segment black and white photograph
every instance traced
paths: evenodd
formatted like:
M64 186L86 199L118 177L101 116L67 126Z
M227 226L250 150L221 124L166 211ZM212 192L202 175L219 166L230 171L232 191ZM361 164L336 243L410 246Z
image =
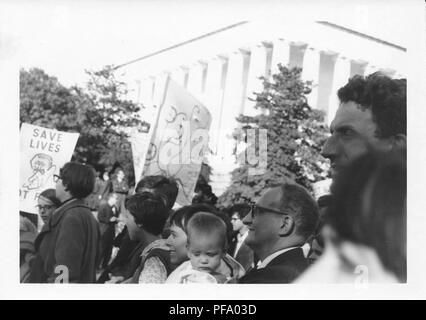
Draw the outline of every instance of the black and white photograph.
M1 298L48 299L111 299L122 298L159 300L166 299L391 299L399 297L426 298L422 242L426 241L423 212L424 162L423 152L426 56L426 7L423 1L224 1L64 1L1 1L0 5L0 80L2 95L0 193L2 271L0 275Z

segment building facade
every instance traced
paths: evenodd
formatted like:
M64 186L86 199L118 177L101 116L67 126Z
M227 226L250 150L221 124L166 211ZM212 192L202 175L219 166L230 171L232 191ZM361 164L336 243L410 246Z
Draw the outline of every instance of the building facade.
M250 98L254 98L253 92L261 92L262 86L261 76L268 78L277 71L279 63L291 67L302 67L302 80L312 81L312 92L307 96L310 106L325 111L327 123L331 123L338 106L336 91L347 82L349 78L356 74L367 75L376 71L380 71L394 78L403 78L406 74L406 49L398 45L325 21L305 22L265 21L253 22L243 21L238 23L132 61L117 67L122 70L129 88L129 98L145 107L141 115L149 122L153 122L164 91L165 80L169 76L188 90L191 94L204 103L211 113L212 119L210 134L210 143L211 153L206 157L212 169L211 182L214 193L220 195L230 183L230 173L237 165L233 151L235 146L232 139L231 134L238 125L235 119L239 114L253 115L260 111L256 110Z

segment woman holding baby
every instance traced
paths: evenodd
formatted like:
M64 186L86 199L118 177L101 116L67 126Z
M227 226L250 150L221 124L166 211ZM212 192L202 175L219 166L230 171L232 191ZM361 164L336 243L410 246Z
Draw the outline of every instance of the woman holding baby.
M166 283L235 283L237 279L244 275L244 268L230 256L226 253L232 230L226 216L216 212L214 208L208 205L200 204L184 207L179 209L170 217L170 235L166 241L166 243L170 249L170 262L178 267L168 276Z

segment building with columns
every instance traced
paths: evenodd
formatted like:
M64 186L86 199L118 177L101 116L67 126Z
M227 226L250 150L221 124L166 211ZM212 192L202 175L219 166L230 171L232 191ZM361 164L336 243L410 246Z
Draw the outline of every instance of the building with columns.
M292 67L301 67L303 80L312 81L313 89L307 98L310 105L325 112L327 123L331 121L338 107L337 90L347 82L349 78L356 74L367 75L376 71L381 71L392 77L399 78L406 77L406 49L396 44L385 41L327 21L284 21L273 20L252 22L243 21L159 51L118 66L129 88L129 98L145 106L142 112L145 120L151 123L155 117L164 91L165 79L169 76L179 83L198 99L204 103L211 113L210 147L212 151L207 158L212 170L211 183L214 192L219 196L230 183L230 173L237 165L233 154L234 144L230 135L238 125L235 119L239 114L253 115L260 111L254 109L253 93L262 91L260 76L269 77L276 72L278 63Z

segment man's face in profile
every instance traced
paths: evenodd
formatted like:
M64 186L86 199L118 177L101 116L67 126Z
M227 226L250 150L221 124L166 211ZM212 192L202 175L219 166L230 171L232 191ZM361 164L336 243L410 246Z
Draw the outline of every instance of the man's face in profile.
M362 107L353 101L349 101L345 103L341 103L332 122L330 127L331 135L326 142L322 150L322 155L326 158L330 160L332 178L339 171L346 166L353 160L371 150L391 150L391 145L388 139L382 139L377 136L377 126L373 119L371 109Z
M243 222L248 227L249 231L248 235L245 241L246 244L252 248L267 247L272 247L279 237L279 233L281 225L282 215L274 213L268 210L269 207L273 210L279 210L277 204L281 196L281 191L279 187L269 189L257 202L256 205L262 208L253 213L253 210L244 217Z

